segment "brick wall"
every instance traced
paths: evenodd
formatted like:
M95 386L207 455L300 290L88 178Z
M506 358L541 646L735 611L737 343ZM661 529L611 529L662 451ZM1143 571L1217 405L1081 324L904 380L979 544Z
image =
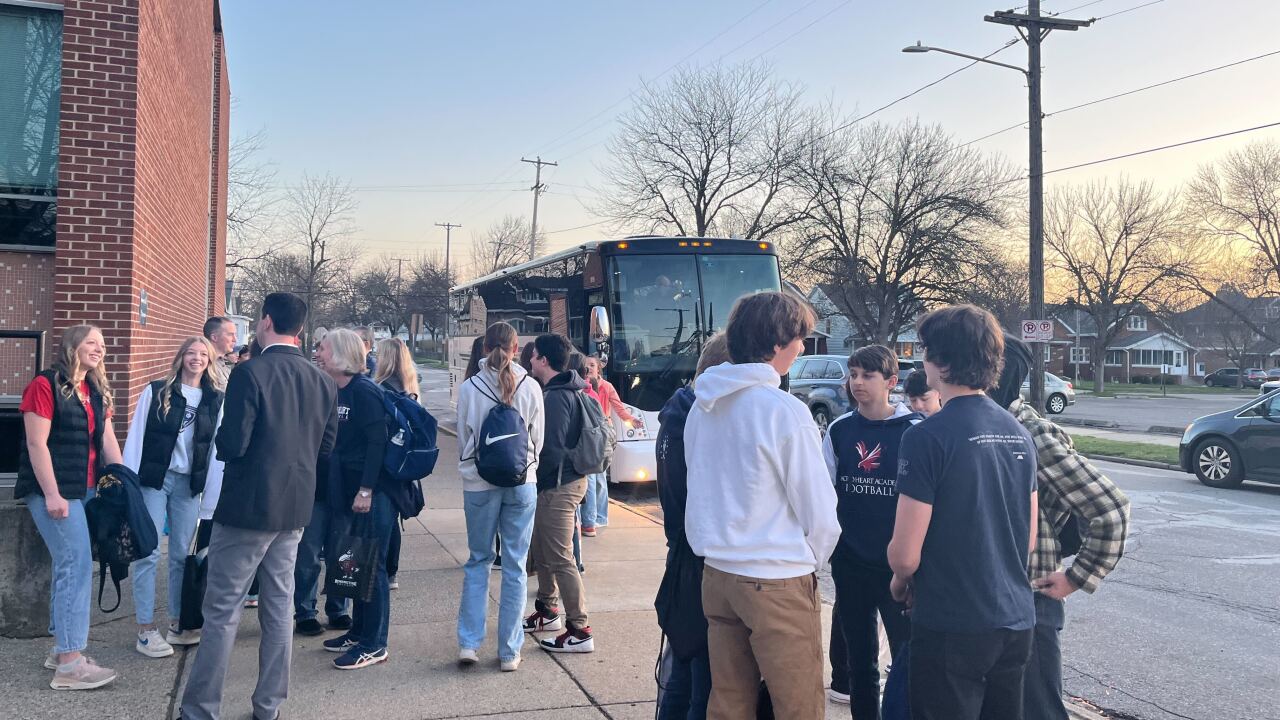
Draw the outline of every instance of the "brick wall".
M138 0L83 1L66 0L64 8L57 237L54 272L53 345L64 328L87 321L102 327L109 348L108 367L120 406L128 400L132 377L129 365L111 360L128 357L131 350L132 313L136 310L132 287L137 87Z
M210 192L211 206L210 215L215 221L210 225L208 292L210 300L207 315L220 315L226 313L225 282L226 277L225 266L227 231L227 211L226 192L228 180L228 156L230 141L229 129L230 111L230 95L228 75L226 71L226 56L220 22L215 25L214 52L214 87L216 91L213 101L211 169L210 178L212 186Z

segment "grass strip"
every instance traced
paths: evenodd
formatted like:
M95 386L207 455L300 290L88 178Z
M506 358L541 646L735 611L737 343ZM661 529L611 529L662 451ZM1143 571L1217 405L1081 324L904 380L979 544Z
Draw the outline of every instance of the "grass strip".
M1178 465L1178 447L1147 443L1120 441L1083 435L1073 435L1072 439L1078 451L1087 456L1094 454Z

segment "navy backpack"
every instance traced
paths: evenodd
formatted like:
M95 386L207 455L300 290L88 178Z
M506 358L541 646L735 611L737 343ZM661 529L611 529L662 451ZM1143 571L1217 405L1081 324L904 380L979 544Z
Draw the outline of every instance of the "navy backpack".
M139 479L133 471L124 465L114 464L106 466L98 480L96 495L84 505L92 549L100 564L98 603L103 612L112 612L119 607L121 599L120 582L127 577L131 563L149 556L157 549L158 537L155 525L146 508ZM116 604L110 609L103 607L102 600L108 575L112 580L117 596Z
M388 477L402 483L410 483L430 475L435 467L439 452L437 444L437 421L417 400L414 396L379 386L375 383L383 403L388 425L388 440L384 453L383 465ZM371 383L372 379L362 376Z
M516 408L501 401L496 393L477 375L469 379L481 394L495 403L489 410L475 439L476 449L473 458L479 475L487 482L498 487L515 487L524 483L529 465L528 457L529 441L527 424ZM524 375L517 386L517 391L528 375Z

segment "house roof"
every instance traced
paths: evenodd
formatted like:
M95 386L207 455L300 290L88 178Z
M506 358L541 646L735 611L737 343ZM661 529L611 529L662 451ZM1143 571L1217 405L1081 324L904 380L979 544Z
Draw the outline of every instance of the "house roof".
M1195 349L1193 346L1172 333L1160 330L1150 330L1139 332L1133 332L1119 337L1108 346L1108 350L1124 350L1133 348L1156 337L1163 336L1188 349Z

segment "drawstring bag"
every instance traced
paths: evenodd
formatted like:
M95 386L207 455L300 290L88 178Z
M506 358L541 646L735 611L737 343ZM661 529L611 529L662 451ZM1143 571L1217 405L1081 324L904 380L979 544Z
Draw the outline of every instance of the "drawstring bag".
M372 602L375 574L378 568L378 540L370 536L371 524L366 514L357 514L349 533L339 537L335 547L336 556L331 561L326 557L327 576L325 594L364 602Z

